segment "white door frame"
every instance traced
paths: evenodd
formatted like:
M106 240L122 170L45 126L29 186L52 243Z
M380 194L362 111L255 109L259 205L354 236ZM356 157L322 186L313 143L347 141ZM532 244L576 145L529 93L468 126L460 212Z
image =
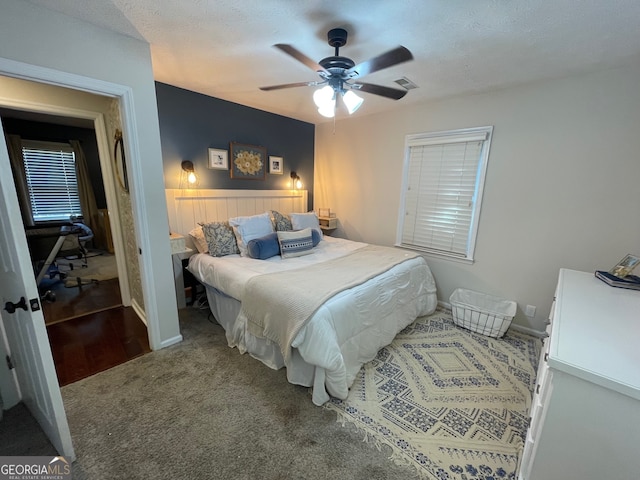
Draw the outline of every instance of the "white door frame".
M139 141L133 105L133 91L130 87L44 67L32 65L0 57L0 74L6 76L39 82L110 97L118 98L120 107L127 169L129 173L129 182L134 222L136 226L136 238L143 251L150 251L148 235L140 236L140 232L148 231L145 200L141 186L143 175L139 149ZM148 259L148 255L139 256L141 263L140 267L144 301L144 308L150 345L152 349L162 348L158 318L156 295L153 279L147 278L145 264ZM99 148L105 149L105 145L99 143Z

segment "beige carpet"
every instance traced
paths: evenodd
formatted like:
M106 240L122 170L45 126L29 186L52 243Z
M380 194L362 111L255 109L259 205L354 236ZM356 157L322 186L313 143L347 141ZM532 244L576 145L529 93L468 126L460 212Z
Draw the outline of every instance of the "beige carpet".
M69 288L78 286L78 279L84 284L112 279L118 277L117 265L115 255L106 253L95 255L89 255L87 259L87 265L83 266L82 260L70 260L60 259L56 262L60 270L66 273L65 286Z
M362 368L345 401L333 399L326 407L337 412L341 422L356 425L368 440L379 447L385 445L393 448L392 458L398 463L413 466L422 478L437 480L476 480L514 478L527 429L527 420L536 374L536 367L541 343L538 339L509 332L503 339L490 338L455 326L448 311L439 310L433 315L419 319L399 334L390 346L382 349L374 360Z

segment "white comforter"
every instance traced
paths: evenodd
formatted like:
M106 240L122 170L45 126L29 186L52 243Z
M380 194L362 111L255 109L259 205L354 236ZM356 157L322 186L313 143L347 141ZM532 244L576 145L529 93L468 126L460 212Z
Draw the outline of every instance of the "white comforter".
M325 403L331 395L341 399L347 398L348 390L361 366L375 357L378 350L392 341L396 334L419 316L433 313L437 304L435 283L424 258L418 257L402 263L365 283L339 293L324 304L295 338L292 344L296 352L288 362L284 362L277 346L252 336L248 331L247 320L240 311L233 325L225 325L229 345L248 352L272 368L287 367L287 377L291 383L313 387L313 402L318 405ZM235 255L218 258L203 254L191 256L188 269L203 283L242 302L245 282L252 276L305 267L310 264L340 257L367 244L329 237L325 237L311 255L286 259L277 256L267 260L256 260Z

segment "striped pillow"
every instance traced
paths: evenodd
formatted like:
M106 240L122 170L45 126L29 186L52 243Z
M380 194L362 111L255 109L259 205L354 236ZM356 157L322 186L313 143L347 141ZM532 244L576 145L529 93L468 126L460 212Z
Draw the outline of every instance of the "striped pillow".
M312 232L310 228L297 231L277 231L278 241L280 245L280 251L282 258L289 258L301 256L313 253L312 250L314 246Z

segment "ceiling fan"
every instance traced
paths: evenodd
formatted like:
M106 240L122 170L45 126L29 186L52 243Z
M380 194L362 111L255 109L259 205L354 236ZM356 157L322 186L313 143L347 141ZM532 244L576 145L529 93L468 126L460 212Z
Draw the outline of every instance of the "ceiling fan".
M291 45L285 44L278 44L274 46L316 72L322 78L318 81L300 82L263 87L259 89L266 91L305 86L324 86L314 92L314 101L318 107L319 113L327 117L334 117L336 101L341 98L350 115L363 104L363 99L354 93L354 89L396 100L401 99L408 91L357 81L360 77L413 59L413 55L407 48L400 46L368 60L357 64L349 58L339 55L339 48L347 44L347 30L340 28L333 28L328 33L328 44L336 49L334 56L327 57L316 63Z

